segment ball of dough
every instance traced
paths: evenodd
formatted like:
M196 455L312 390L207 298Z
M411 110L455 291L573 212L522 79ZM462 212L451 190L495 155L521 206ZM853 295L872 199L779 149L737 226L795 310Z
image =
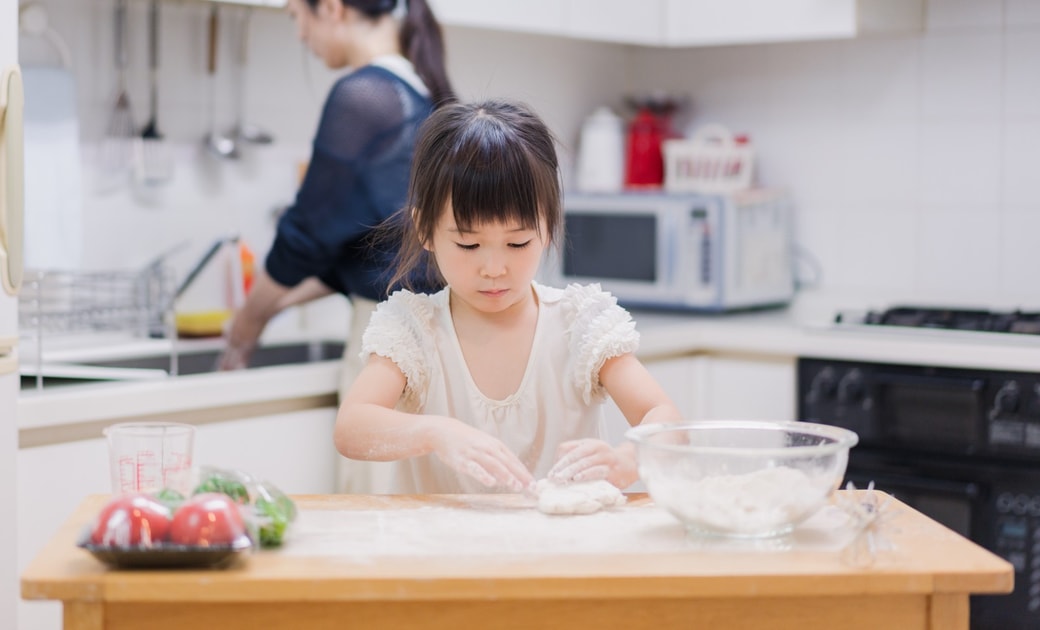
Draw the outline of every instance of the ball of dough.
M605 507L610 507L623 504L626 500L621 491L612 484L604 480L566 484L557 484L547 479L537 481L536 490L538 497L538 509L543 513L560 515L593 513Z

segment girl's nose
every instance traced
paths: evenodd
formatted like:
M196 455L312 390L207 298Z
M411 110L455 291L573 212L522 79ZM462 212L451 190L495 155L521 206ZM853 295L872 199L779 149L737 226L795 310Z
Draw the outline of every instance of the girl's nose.
M489 278L494 278L502 276L506 270L502 258L494 254L489 254L484 259L481 268L481 276Z

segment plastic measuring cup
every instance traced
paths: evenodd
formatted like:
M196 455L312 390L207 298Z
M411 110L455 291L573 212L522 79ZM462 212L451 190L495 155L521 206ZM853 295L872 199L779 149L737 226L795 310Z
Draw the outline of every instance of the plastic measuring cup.
M168 487L186 495L191 491L195 426L181 423L155 422L117 423L105 428L103 433L107 437L113 493L143 492L149 494Z

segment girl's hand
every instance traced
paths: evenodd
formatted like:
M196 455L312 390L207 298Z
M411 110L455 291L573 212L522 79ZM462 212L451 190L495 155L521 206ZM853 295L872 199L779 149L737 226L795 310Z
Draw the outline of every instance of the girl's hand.
M594 481L604 479L621 489L625 489L638 479L638 473L633 444L627 443L615 448L602 440L594 439L582 439L565 442L557 449L557 462L547 475L550 480L561 483Z
M448 425L439 432L434 442L434 451L440 460L457 472L472 477L487 487L504 487L519 493L534 483L534 478L517 456L509 450L503 442L485 432L453 419Z

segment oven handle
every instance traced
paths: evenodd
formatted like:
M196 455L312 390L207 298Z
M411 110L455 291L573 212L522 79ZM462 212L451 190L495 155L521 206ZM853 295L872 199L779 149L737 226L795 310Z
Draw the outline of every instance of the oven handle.
M975 502L982 494L978 483L948 481L919 477L885 474L878 475L860 474L853 473L857 476L868 478L872 480L876 486L883 490L888 486L907 489L962 497Z
M920 376L900 374L881 374L874 375L874 382L884 385L897 384L922 386L928 388L956 389L962 390L967 386L972 392L980 392L984 387L984 379L965 377L935 376Z

